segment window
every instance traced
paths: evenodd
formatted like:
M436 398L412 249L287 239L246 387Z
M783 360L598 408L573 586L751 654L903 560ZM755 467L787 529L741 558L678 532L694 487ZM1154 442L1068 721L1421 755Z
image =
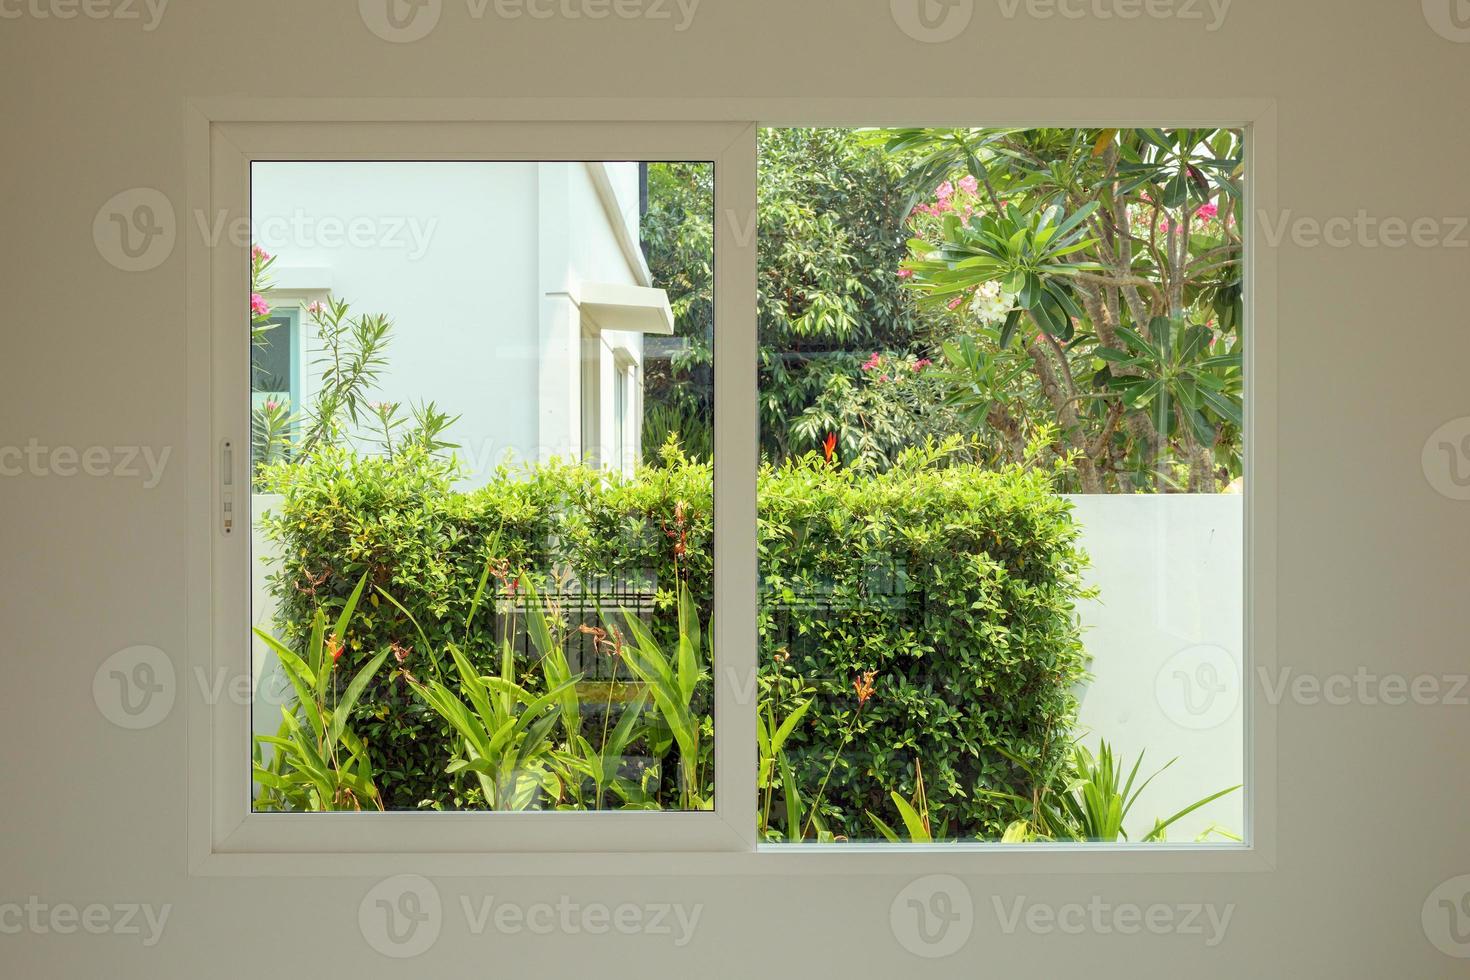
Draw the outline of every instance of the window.
M254 704L210 706L213 753L230 776L207 802L209 854L376 849L391 825L408 851L518 854L601 851L848 853L857 844L875 868L915 867L911 844L1026 845L1165 842L1229 853L1251 839L1246 549L1256 464L1248 420L1247 144L1244 130L798 129L674 123L425 126L405 159L393 125L215 127L211 186L261 230L288 218L310 233L214 251L216 501L250 487L248 541L210 526L215 594L254 597L213 617L216 655L232 656L253 624ZM230 437L268 389L229 380L247 288L290 333L291 414L275 456ZM1094 822L1071 805L1084 783L1137 804L1123 822ZM269 261L296 273L267 289L239 271ZM279 350L251 351L252 373L279 372ZM517 742L491 742L506 721Z
M297 370L297 314L293 311L286 315L268 315L252 348L252 390L258 395L294 403L299 389Z
M596 333L584 333L581 343L581 362L579 395L580 415L580 440L582 461L589 467L596 468L602 466L602 379L603 357L602 345Z
M678 483L634 472L637 362L645 332L667 333L671 320L667 292L653 282L640 248L644 164L598 161L253 163L252 226L264 232L284 215L299 216L295 234L271 251L252 241L252 345L257 390L299 370L311 402L251 394L278 431L253 439L256 574L257 676L282 678L261 688L294 692L255 743L254 806L262 811L411 810L705 810L714 801L710 642L713 494L712 459L680 457ZM305 366L289 362L292 317L269 317L276 265L325 269L334 288L303 310L314 356ZM709 163L686 163L702 179L703 197L678 203L706 227L713 219L713 181ZM690 384L688 423L711 428L712 395ZM712 268L709 237L687 261Z
M761 455L759 495L762 761L759 818L763 841L1239 842L1245 829L1242 688L1244 497L1243 135L1237 130L898 129L889 131L763 130L760 137ZM1119 818L1094 814L1088 799L1118 804Z
M627 351L620 351L615 364L616 388L615 393L613 466L621 473L632 476L636 471L640 454L635 451L639 444L640 427L637 412L638 399L636 394L638 378L636 365Z

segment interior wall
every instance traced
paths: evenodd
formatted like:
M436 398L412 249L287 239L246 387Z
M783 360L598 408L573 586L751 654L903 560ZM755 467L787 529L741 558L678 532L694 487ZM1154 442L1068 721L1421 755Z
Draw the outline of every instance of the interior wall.
M185 861L183 700L151 727L125 730L97 709L93 679L114 652L147 645L182 660L185 639L184 340L185 251L179 246L146 272L123 270L152 260L99 249L94 220L108 199L185 206L184 100L212 96L761 96L1268 97L1278 105L1278 240L1279 660L1293 675L1451 678L1465 674L1466 462L1464 300L1467 130L1461 119L1470 55L1452 0L1405 3L1239 0L1232 3L1000 0L953 6L967 21L920 21L910 0L712 0L614 5L660 17L532 17L550 3L428 1L442 21L413 43L384 41L391 24L372 1L327 3L0 1L0 107L5 235L0 240L0 446L29 452L0 454L1 658L0 976L236 977L281 969L313 976L926 976L1463 977L1453 931L1469 868L1464 691L1422 704L1356 696L1343 703L1288 695L1279 706L1276 871L1217 875L967 876L974 921L963 945L946 960L917 957L890 924L914 886L904 876L689 879L662 875L654 859L645 878L437 879L444 925L433 946L407 964L382 957L358 925L373 880L189 877ZM521 907L699 906L693 933L554 928L549 935L478 916L487 898ZM1165 934L1046 922L1044 910L1129 905L1230 909L1222 939L1175 928ZM158 942L125 930L114 905L169 907ZM105 448L87 474L56 447ZM68 905L87 912L98 935L51 911ZM1410 241L1383 220L1434 222ZM1324 241L1310 229L1336 217L1342 235ZM25 905L50 909L16 932ZM565 10L610 10L589 0Z

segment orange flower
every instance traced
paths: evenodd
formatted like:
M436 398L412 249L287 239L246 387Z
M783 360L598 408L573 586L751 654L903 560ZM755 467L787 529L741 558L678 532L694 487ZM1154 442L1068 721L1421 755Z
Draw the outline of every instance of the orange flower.
M823 443L824 459L829 465L832 461L837 442L837 437L835 433L829 433Z
M686 556L688 552L688 541L686 507L685 503L681 500L676 502L674 516L674 528L670 529L665 525L666 536L674 543L673 552L677 567L678 560Z
M613 626L610 640L608 631L601 628L583 624L578 627L578 631L591 636L595 650L606 653L615 658L620 657L623 649L623 639L617 629Z
M334 633L328 638L326 646L326 651L331 658L334 667L341 657L344 651L342 639Z
M859 705L863 705L874 693L874 679L877 671L865 671L860 678L853 681Z

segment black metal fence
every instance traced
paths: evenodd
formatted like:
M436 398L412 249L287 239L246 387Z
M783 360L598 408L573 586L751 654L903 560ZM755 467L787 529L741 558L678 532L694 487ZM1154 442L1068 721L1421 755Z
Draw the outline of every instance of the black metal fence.
M671 625L676 615L671 607L658 609L659 585L653 573L637 573L584 582L572 582L544 592L541 599L559 617L566 631L565 650L571 672L591 681L631 680L629 669L613 653L613 637L605 632L615 625L626 639L625 612L635 615L658 637L660 623ZM905 562L896 561L870 571L856 592L823 582L796 590L762 584L758 598L767 620L761 642L763 651L782 650L800 656L817 640L808 627L812 621L860 608L906 614L921 623L928 621L927 594L913 586ZM530 635L524 603L501 598L496 607L496 635L501 637L513 622L515 650L520 663L534 663L540 655ZM709 612L708 596L699 603L706 617ZM662 598L670 602L669 587ZM660 637L671 644L675 637Z

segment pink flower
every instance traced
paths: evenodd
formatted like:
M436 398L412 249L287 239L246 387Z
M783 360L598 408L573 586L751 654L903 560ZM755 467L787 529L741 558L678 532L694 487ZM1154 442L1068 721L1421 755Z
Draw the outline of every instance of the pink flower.
M959 188L967 194L974 195L978 193L978 181L972 174L963 178L959 182Z
M264 403L264 409L268 412L274 412L279 407L279 403L273 399L267 399Z
M932 365L932 360L927 358L921 358L913 364L913 370L917 373Z
M323 311L323 305L318 301L313 301L305 307L307 313L313 315L320 315Z
M870 372L877 369L882 364L882 359L880 353L874 352L871 356L860 368L865 372Z
M910 269L900 269L897 274L899 278L911 278L914 272Z
M877 379L879 383L887 382L891 380L891 376L884 374Z
M271 309L265 300L258 293L251 293L251 311L253 316L265 316L269 314Z
M262 261L272 258L263 248L258 245L252 245L251 254L253 260Z
M1204 220L1210 220L1216 217L1218 210L1217 205L1212 202L1203 205L1197 209L1196 216Z
M964 294L958 294L947 304L947 308L952 311L958 308L964 301Z
M936 188L935 195L942 202L946 201L953 197L954 191L954 186L950 181L945 181Z

